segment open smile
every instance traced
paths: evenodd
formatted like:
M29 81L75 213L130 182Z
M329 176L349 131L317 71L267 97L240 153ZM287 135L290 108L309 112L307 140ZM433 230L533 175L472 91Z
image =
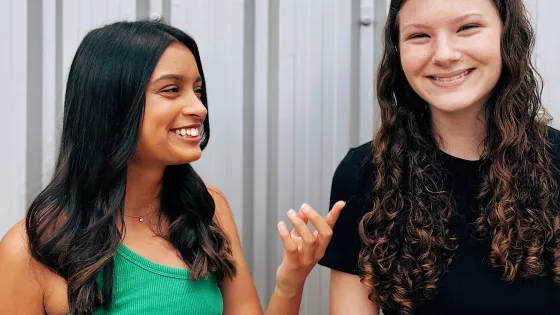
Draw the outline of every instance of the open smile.
M476 69L474 68L470 68L468 69L454 72L450 73L436 74L428 76L426 77L435 85L441 87L449 87L459 85L467 80Z
M200 135L201 133L201 127L200 125L198 126L189 126L171 129L169 131L173 137L178 139L184 142L191 143L199 143L201 139Z

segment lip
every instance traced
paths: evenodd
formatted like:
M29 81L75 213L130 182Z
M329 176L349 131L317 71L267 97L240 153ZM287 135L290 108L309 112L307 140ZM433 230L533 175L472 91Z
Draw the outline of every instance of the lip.
M192 144L199 144L201 140L201 136L200 135L195 137L185 137L178 135L173 131L169 131L171 137L185 143Z
M471 70L471 72L476 68L465 68L456 71L444 73L435 73L428 75L428 77L432 77L447 78L455 76L460 74L466 71Z
M185 125L178 127L171 128L170 131L174 131L178 129L199 128L197 129L200 129L202 125L201 123L194 123L186 125Z
M192 123L192 124L184 125L182 126L169 129L169 133L171 134L171 137L176 139L184 143L191 144L199 144L201 140L202 123ZM184 129L188 129L190 128L194 128L198 129L199 133L199 135L195 137L184 137L176 134L176 130Z
M436 86L445 88L448 87L452 87L457 86L463 83L470 78L472 74L477 68L465 68L467 69L458 70L453 72L434 74L425 77ZM441 81L436 79L435 77L442 78L448 78L462 74L467 71L469 72L466 75L458 79L451 81Z

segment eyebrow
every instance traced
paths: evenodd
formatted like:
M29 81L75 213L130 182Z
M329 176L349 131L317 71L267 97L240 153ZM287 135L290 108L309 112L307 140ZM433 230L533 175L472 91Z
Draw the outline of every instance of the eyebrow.
M450 24L455 24L465 20L471 17L482 17L482 14L476 13L468 13L448 21L447 23ZM410 27L419 28L430 28L430 27L424 24L419 24L413 23L415 24L410 24L404 27L403 26L403 30Z
M184 77L182 75L172 74L166 74L159 77L159 78L153 81L153 83L155 83L164 80L169 79L173 79L179 81L184 81Z
M184 76L176 74L167 74L160 76L160 77L152 82L152 83L156 83L163 80L170 79L176 80L179 81L185 81L185 80ZM198 76L195 82L195 83L202 82L202 77L200 76Z
M471 17L483 17L483 15L482 14L474 13L468 13L461 16L451 20L447 23L451 24L455 24L463 21Z

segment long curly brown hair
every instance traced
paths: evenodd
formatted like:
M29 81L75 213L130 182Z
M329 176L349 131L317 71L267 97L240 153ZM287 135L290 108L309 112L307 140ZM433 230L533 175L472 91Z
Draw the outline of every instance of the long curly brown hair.
M362 281L371 288L369 297L383 308L398 310L400 314L413 314L413 293L431 297L437 291L437 284L451 262L458 243L451 230L452 201L449 194L443 187L443 178L436 163L437 145L430 116L425 114L426 103L412 89L405 77L397 50L399 33L397 15L405 0L392 0L384 33L384 51L377 75L377 95L381 113L381 126L374 138L372 148L376 179L373 191L373 209L364 216L360 224L360 235L364 244L360 257ZM516 278L551 274L556 282L560 281L560 230L558 170L552 163L547 128L551 118L541 105L542 81L530 60L534 43L534 33L522 0L493 0L503 24L501 48L502 60L502 74L489 100L484 107L487 128L481 160L485 169L479 195L482 205L476 224L477 231L491 238L490 263L503 268L503 281L510 282ZM551 267L545 269L545 260Z

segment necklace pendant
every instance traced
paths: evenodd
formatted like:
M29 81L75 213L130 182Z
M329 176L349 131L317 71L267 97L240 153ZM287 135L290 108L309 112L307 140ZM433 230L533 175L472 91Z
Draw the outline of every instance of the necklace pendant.
M145 221L144 220L144 219L141 215L139 218L140 223L141 222Z

